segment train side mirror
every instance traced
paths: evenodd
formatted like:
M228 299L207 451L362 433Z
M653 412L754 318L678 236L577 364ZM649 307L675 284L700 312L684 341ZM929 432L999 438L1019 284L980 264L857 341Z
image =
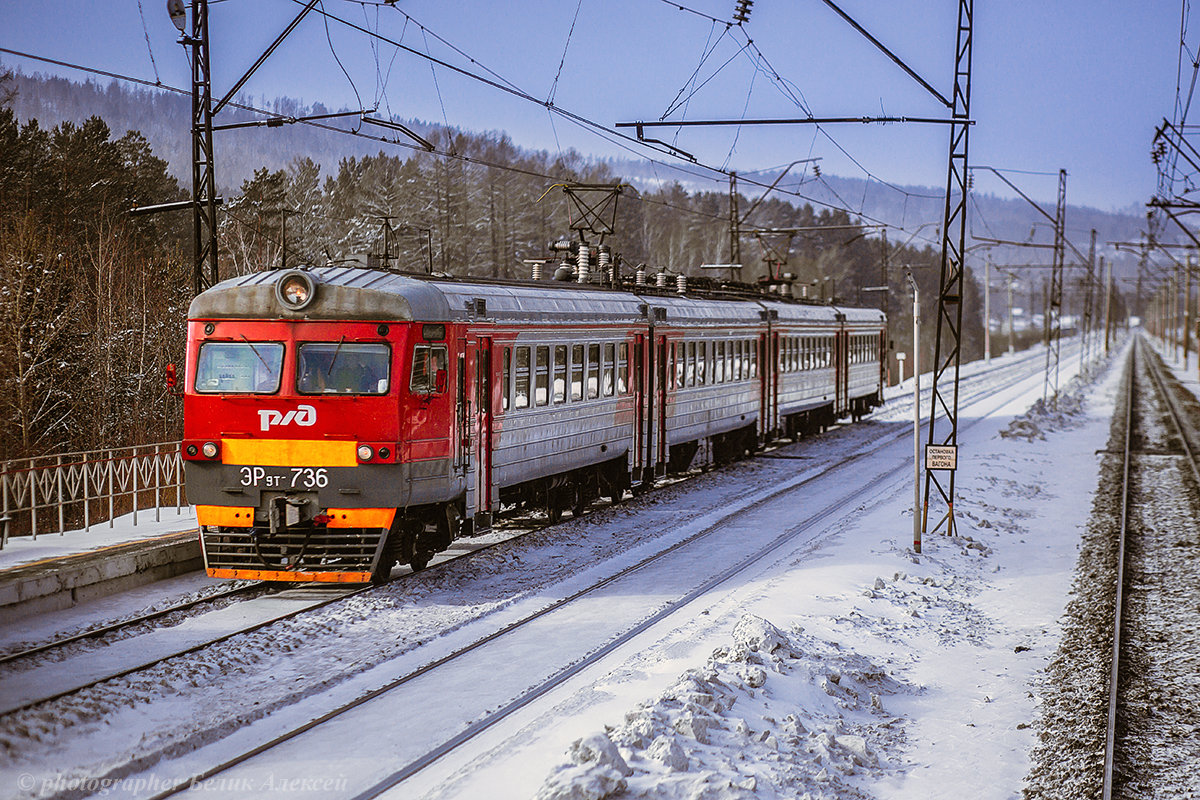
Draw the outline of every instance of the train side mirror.
M177 387L178 381L176 366L174 363L168 363L165 368L165 385L169 394L173 396L181 396L181 392L179 392Z
M448 374L447 370L443 368L439 368L435 374L435 379L434 383L435 387L435 392L439 394L443 393L447 390L448 380Z

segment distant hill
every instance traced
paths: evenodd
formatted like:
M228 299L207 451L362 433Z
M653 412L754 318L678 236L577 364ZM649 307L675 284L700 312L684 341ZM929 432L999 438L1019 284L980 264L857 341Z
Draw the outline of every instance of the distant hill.
M78 123L94 115L104 118L116 136L137 129L147 138L155 154L167 161L171 172L186 186L190 184L190 104L187 96L119 83L76 82L62 78L16 73L14 110L20 120L37 119L44 128L68 121ZM340 160L385 152L403 156L404 152L388 144L336 134L303 124L267 129L259 127L219 132L216 144L218 191L231 197L257 169L280 170L304 155L321 165L324 176L335 174ZM798 205L807 200L817 206L844 208L868 221L880 221L911 230L924 223L940 220L943 212L942 188L914 186L893 187L862 179L825 175L798 188L799 198L783 196ZM1098 230L1098 252L1115 261L1117 275L1130 275L1135 267L1134 257L1105 246L1106 242L1138 240L1145 222L1140 210L1118 213L1070 205L1067 214L1068 238L1086 255L1091 228ZM968 218L973 235L1027 242L1033 224L1045 222L1021 199L1004 199L988 194L972 194ZM660 187L663 170L637 160L607 160L612 173L642 189ZM249 98L246 102L284 116L329 113L322 105L305 106L289 98ZM1050 260L1049 251L1009 247L992 250L995 263L1044 263ZM714 190L711 182L679 180L681 187L690 192ZM223 122L246 121L257 117L235 109L223 113ZM428 132L435 126L415 119L403 123L417 132ZM1051 238L1046 226L1041 224L1033 241L1045 243ZM743 197L756 197L762 190L752 185L742 185ZM920 236L935 239L935 229L931 225ZM769 184L775 175L756 175L758 181Z

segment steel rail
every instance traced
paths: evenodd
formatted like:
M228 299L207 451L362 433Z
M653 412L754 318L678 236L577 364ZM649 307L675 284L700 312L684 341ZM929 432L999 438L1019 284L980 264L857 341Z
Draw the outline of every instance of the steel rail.
M1152 357L1145 360L1149 369L1149 373L1163 399L1165 407L1179 438L1196 485L1200 488L1200 466L1197 462L1196 453L1188 433L1188 429L1183 422L1185 415L1180 409L1164 375L1164 369L1163 364Z
M1152 354L1144 354L1145 342L1140 336L1131 355L1128 374L1123 462L1122 501L1118 547L1112 654L1110 663L1109 690L1103 767L1102 800L1111 800L1113 796L1116 750L1116 732L1119 697L1120 657L1123 621L1125 566L1127 548L1131 469L1136 367L1139 356L1177 434L1196 485L1200 488L1200 467L1180 410L1163 373L1164 367Z
M1121 641L1124 594L1124 572L1129 508L1131 455L1137 361L1142 342L1138 339L1131 350L1127 370L1126 407L1124 430L1120 523L1118 537L1116 592L1114 604L1114 623L1109 675L1109 693L1103 766L1102 800L1111 800L1113 787Z
M256 589L266 591L262 584L248 584L227 589L217 593L176 604L164 609L147 613L68 636L22 650L0 655L0 664L2 664L65 646L72 643L102 636L111 632L164 617L173 613L252 591Z
M822 473L783 486L742 506L688 537L592 585L560 599L469 644L391 681L251 749L200 772L153 796L148 800L163 800L204 782L331 720L557 610L724 528L728 521L822 477L831 470L843 468L860 461L910 435L908 429L879 439L868 449L856 453L825 469ZM377 796L433 763L454 749L586 668L678 609L778 549L801 530L826 518L855 499L843 499L813 514L734 566L709 579L575 663L564 668L541 684L469 726L453 738L388 776L385 780L358 795L355 799ZM970 396L965 405L983 400L1002 390L1032 379L1037 375L1024 372L1008 380L999 390L993 386L982 387ZM910 464L905 461L875 477L868 487L908 471ZM1021 368L1037 360L1031 357L1006 366L1006 371ZM967 425L968 430L992 415L988 411Z
M366 586L355 590L341 592L317 602L297 608L251 625L237 629L165 655L153 658L135 665L110 672L103 676L80 685L45 695L7 710L0 712L0 718L22 712L44 703L51 702L93 687L105 682L130 675L162 663L203 649L243 634L251 633L273 624L362 593L376 587Z

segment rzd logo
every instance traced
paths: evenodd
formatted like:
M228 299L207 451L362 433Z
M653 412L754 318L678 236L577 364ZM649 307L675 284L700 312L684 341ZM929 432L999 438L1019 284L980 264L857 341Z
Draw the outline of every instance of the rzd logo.
M296 409L285 413L271 409L262 409L257 412L260 418L260 429L265 432L274 426L285 426L292 424L305 427L314 425L317 419L315 407L309 405L301 405Z

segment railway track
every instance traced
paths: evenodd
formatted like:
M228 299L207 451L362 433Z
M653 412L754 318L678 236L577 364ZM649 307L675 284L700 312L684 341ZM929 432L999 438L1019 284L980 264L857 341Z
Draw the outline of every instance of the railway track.
M119 670L114 666L119 660L117 652L106 652L101 660L110 667L104 674L93 673L91 680L74 680L71 685L57 683L55 675L38 670L40 677L37 685L44 688L53 688L54 691L43 690L36 693L31 691L26 697L26 701L12 706L13 711L4 717L16 724L25 725L27 719L47 718L57 716L56 705L46 705L44 710L37 710L38 717L24 716L17 722L15 711L29 710L35 706L57 698L64 698L87 687L94 687L121 676L130 676L124 681L116 682L117 692L121 691L123 686L138 676L134 673L146 671L148 681L152 682L159 679L151 677L156 672L149 668L157 664L172 663L176 664L167 669L167 674L187 673L191 659L183 657L190 653L197 654L216 643L227 641L256 630L270 630L271 625L282 620L299 616L320 606L332 604L347 600L350 593L340 593L335 597L327 596L320 598L320 602L314 602L312 597L301 599L294 597L274 595L275 598L291 602L295 601L294 606L281 613L262 618L255 624L230 627L219 636L210 636L205 640L199 640L187 647L178 647L171 651L152 658L146 656L146 648L130 645L125 648L125 654L137 653L137 658L122 663ZM995 385L999 381L1009 384L1031 381L1031 385L1040 381L1038 377L1030 377L1030 373L1040 366L1040 359L1032 357L1028 359L1015 361L1001 370L994 371L985 376L964 377L962 403L964 407L987 398L1001 390ZM419 683L422 676L435 669L440 669L434 662L440 664L447 663L435 655L429 655L429 648L422 648L421 641L429 641L419 637L412 653L403 651L391 666L399 667L412 663L412 669L405 669L400 677L406 683ZM863 443L870 442L870 446L864 445L854 457L860 461L877 452L890 441L898 441L907 439L910 429L906 423L895 437L879 438L876 430L861 437ZM715 524L716 520L706 519L705 512L686 509L681 513L674 515L665 529L676 529L679 525L690 525L696 533ZM810 457L812 463L806 463L803 468L808 476L805 480L810 480L812 476L834 468L835 457L824 458L818 453ZM210 733L206 733L208 729L202 726L188 732L195 735L189 740L198 743L190 746L200 750L206 741L218 740L230 733L229 729L222 733L215 729ZM267 754L280 744L281 739L277 737L270 742L247 747L237 763L253 757L258 754ZM745 507L764 500L758 492L739 490L730 495L731 501ZM590 597L595 597L597 592L604 592L603 587L581 587L580 591L587 589L566 606L576 605ZM911 403L906 411L903 402L894 402L895 406L888 409L891 417L900 418L911 412ZM495 636L482 637L492 641L508 639L518 630L504 632L497 632ZM477 552L482 549L489 549L502 543L502 541L494 541L476 548L467 539L467 544ZM705 591L698 586L680 587L679 596L683 597L696 590ZM342 715L345 710L334 709L331 714L323 715L321 720L333 720ZM321 724L319 720L310 724L307 715L302 724L293 727L309 729ZM152 764L163 758L170 758L165 751L157 756L151 754L148 761L141 762ZM6 695L11 689L9 683L6 679L0 691L0 695ZM208 668L204 661L211 660L220 661L220 656L215 656L210 660L206 654L199 663L203 665L201 669ZM615 585L621 582L615 578L605 583L612 591L616 591ZM97 697L102 697L94 692L85 700L89 705L94 703ZM302 713L310 704L297 704L295 710L297 714ZM911 462L906 460L900 471L906 474L911 467ZM434 563L427 572L440 572L440 565ZM228 769L232 766L227 764L211 774L217 774ZM370 586L351 593L358 594L371 591ZM729 564L738 564L743 556L736 559L730 558ZM125 775L128 771L118 768L114 774ZM208 769L202 770L196 769L197 775L209 773ZM100 664L86 664L89 669L99 668ZM519 628L528 629L532 623L523 623ZM359 704L365 704L371 697L363 697ZM113 695L116 702L123 702L115 699L123 696L119 693ZM541 617L554 617L553 613L548 612ZM769 553L760 555L757 560L768 557ZM550 691L553 687L548 683L544 691ZM101 686L101 692L110 693L107 688ZM676 570L681 574L687 574L688 570ZM513 535L521 535L522 530L516 530ZM299 735L302 731L296 730L291 736ZM794 457L784 452L780 454L789 458ZM849 432L853 437L855 428L851 427ZM304 590L299 590L291 594L303 594ZM570 675L563 675L562 680L569 679ZM573 674L586 667L581 665ZM808 524L815 524L814 519L809 519ZM430 692L431 697L438 696L436 692ZM355 740L358 736L352 736L347 740ZM479 647L484 648L487 643L481 643ZM633 575L634 570L623 574ZM607 649L619 647L618 643ZM183 752L176 747L173 752ZM530 526L537 530L542 528L537 526ZM783 487L774 487L782 492ZM485 617L486 611L479 612ZM665 610L666 615L670 614L670 610ZM650 566L639 567L644 570ZM238 606L249 605L244 602ZM494 623L485 623L485 627ZM650 620L649 625L656 624ZM106 646L105 651L112 650ZM647 547L654 545L652 541ZM442 563L452 563L448 560ZM300 698L303 694L294 696ZM180 774L185 774L181 768ZM164 672L161 668L158 673ZM280 717L287 718L286 714ZM288 708L285 702L284 708Z
M251 584L231 587L215 593L173 604L165 608L150 611L114 621L34 645L6 653L0 654L0 665L23 660L33 656L60 650L76 643L102 638L110 634L140 625L157 621L195 608L213 604L225 599L264 590L262 586Z
M1200 785L1193 768L1200 755L1200 737L1191 723L1200 701L1193 676L1200 667L1200 618L1193 599L1200 590L1200 577L1185 555L1200 548L1197 518L1200 514L1200 477L1194 423L1183 407L1163 364L1144 342L1139 342L1128 371L1118 554L1114 580L1115 594L1101 797L1194 796Z
M898 445L908 439L908 430L881 438L836 464L822 464L784 483L743 498L737 507L715 517L692 520L679 540L622 569L572 591L438 657L430 659L356 697L248 749L196 773L154 797L167 798L217 777L236 785L247 778L246 771L276 770L298 758L292 747L329 753L336 762L346 745L365 735L404 764L384 774L374 774L353 790L363 799L387 792L509 716L541 698L741 572L798 547L810 546L822 524L861 505L864 494L874 494L906 477L912 468L908 449ZM422 730L420 740L438 742L425 749L371 720L439 717L434 706L445 703L445 697L455 697L455 712L442 731ZM552 641L562 642L565 630L585 630L587 635L558 660L564 666L547 674L521 657ZM800 507L799 496L820 485L825 493L837 485L837 498L778 531L778 504ZM1000 392L993 386L969 388L961 403L965 408ZM645 585L659 586L661 600L648 614L643 602ZM872 458L894 449L889 465L875 471ZM1009 384L1041 380L1026 373L1008 377ZM959 427L963 433L987 417L988 411ZM478 686L481 673L488 675L487 687ZM420 654L412 654L406 661L416 663ZM641 598L631 608L626 598Z

